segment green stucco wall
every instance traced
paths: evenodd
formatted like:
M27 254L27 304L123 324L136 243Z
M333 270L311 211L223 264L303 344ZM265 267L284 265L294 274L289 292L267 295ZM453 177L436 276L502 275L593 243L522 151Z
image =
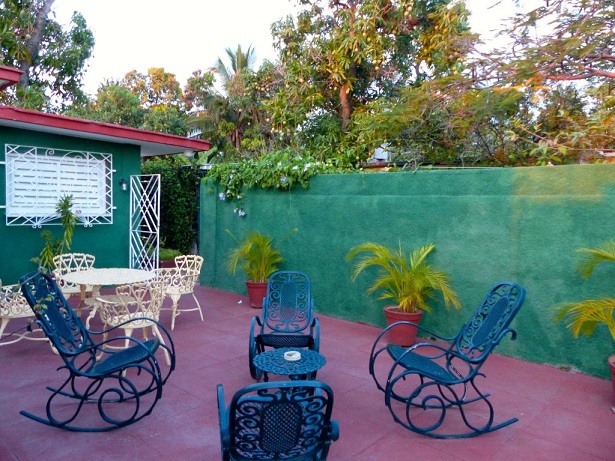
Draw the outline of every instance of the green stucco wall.
M113 154L113 202L115 207L112 224L95 225L88 228L78 225L74 233L72 251L90 253L96 256L96 267L128 267L129 257L129 192L121 191L117 184L120 178L128 180L131 175L140 173L140 152L138 146L92 141L79 138L32 132L4 127L0 127L0 157L4 162L5 144L13 144L70 150L109 153ZM34 229L30 226L6 226L5 210L1 208L0 237L0 278L4 284L16 283L19 277L28 271L35 270L36 266L30 259L38 255L44 243L40 235L42 229ZM6 202L6 181L3 163L0 175L0 200L3 206ZM43 226L60 235L62 226L57 225Z
M206 258L201 283L245 294L244 274L228 275L224 268L224 259L235 242L226 229L239 238L252 228L276 237L286 259L283 269L301 270L309 275L318 313L383 326L382 302L366 295L371 273L364 273L355 284L350 279L350 264L344 259L350 247L369 240L389 245L403 244L408 250L430 242L437 246L431 262L447 272L464 305L462 312L446 312L439 301L433 314L424 316L424 325L443 334L454 334L494 284L502 280L516 281L527 289L527 299L514 324L518 332L518 341L506 341L498 348L498 352L535 362L574 367L597 376L607 376L606 357L612 353L614 344L605 328L600 328L593 337L574 340L563 324L554 321L553 306L560 302L615 295L615 265L599 266L590 280L582 279L575 271L579 260L578 247L594 247L615 237L615 230L610 225L615 214L615 165L575 165L569 166L496 169L455 170L320 176L313 178L308 189L295 189L289 192L249 190L243 204L247 217L241 218L232 212L238 204L220 201L214 188L204 181L201 198L200 245L202 255ZM245 305L230 305L229 309L246 309Z

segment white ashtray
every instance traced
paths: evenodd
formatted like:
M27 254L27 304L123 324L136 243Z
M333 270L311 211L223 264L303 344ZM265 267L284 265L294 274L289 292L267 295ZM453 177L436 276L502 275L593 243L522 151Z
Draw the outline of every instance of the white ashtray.
M284 359L288 361L297 361L301 359L301 353L298 351L288 351L284 353Z

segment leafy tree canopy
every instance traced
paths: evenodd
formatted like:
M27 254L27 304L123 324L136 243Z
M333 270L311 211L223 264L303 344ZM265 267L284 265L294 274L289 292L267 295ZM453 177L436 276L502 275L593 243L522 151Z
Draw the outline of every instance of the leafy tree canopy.
M1 103L35 109L42 109L53 112L63 110L72 105L83 103L87 98L81 88L85 63L90 56L94 43L94 38L82 15L74 12L69 28L65 29L51 17L51 10L54 0L0 0L0 64L18 68L24 72L18 85L0 94Z

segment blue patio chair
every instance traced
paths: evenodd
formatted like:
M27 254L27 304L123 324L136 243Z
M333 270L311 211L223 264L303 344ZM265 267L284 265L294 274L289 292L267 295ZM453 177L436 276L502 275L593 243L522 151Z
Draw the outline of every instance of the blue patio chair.
M254 379L259 379L264 373L253 365L253 358L268 348L308 348L318 353L320 331L319 320L314 317L314 303L311 293L310 281L305 273L294 271L279 271L269 276L266 296L263 300L261 317L254 316L251 323L249 342L249 367L251 375ZM315 372L310 378L315 378Z
M385 395L385 402L395 421L411 431L437 438L461 438L474 436L499 429L516 422L517 417L494 425L494 409L488 398L490 394L480 392L475 381L477 377L487 377L480 370L492 351L508 333L514 341L517 333L509 326L523 303L525 295L524 289L516 283L502 282L495 285L477 310L456 336L450 338L442 337L420 326L415 325L436 341L422 342L407 348L386 343L385 336L390 330L406 322L398 322L387 327L377 338L370 353L369 371L378 387Z
M130 322L144 319L133 319L101 332L88 330L69 305L55 281L47 274L39 272L25 274L20 280L23 294L36 315L37 321L65 364L59 368L68 371L68 378L57 388L48 387L51 393L46 405L46 419L24 411L19 412L24 416L47 425L73 431L90 432L111 430L131 424L150 414L155 405L162 395L162 388L175 366L175 355L173 341L162 325L157 326L167 335L166 345L156 338L141 341L129 336L113 336L97 343L93 338L115 332ZM166 349L171 359L169 368L163 372L156 354ZM106 348L114 345L122 347L114 350Z
M222 461L239 460L326 460L331 442L339 438L339 430L337 422L331 420L333 404L333 391L327 384L312 380L269 383L260 383L247 386L235 393L228 408L225 407L223 385L217 386L222 457Z

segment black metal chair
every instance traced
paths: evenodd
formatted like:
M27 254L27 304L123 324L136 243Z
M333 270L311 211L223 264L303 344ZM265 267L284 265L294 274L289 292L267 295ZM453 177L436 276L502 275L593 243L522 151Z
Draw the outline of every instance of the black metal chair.
M223 461L238 460L326 460L331 442L339 438L339 428L337 422L331 420L333 401L333 391L329 386L319 381L286 381L271 383L259 383L248 386L235 393L228 408L225 407L223 385L217 385L222 457Z
M268 280L267 293L263 301L262 317L254 316L251 323L249 342L249 365L251 376L255 379L259 379L263 372L253 365L253 358L268 348L307 348L318 352L320 332L319 320L314 317L314 306L309 279L306 274L294 271L278 271L270 276ZM315 378L316 372L310 378Z
M408 348L385 343L385 335L392 329L405 322L398 322L387 327L377 338L370 354L369 370L378 388L385 393L385 402L395 421L411 431L437 438L461 438L474 436L499 429L516 422L517 417L494 425L494 409L488 398L490 394L480 392L474 379L486 376L480 370L491 352L508 333L514 341L517 332L508 327L523 303L525 295L524 289L516 283L502 282L494 286L481 305L456 336L449 338L442 337L418 325L417 327L435 340L416 344Z
M115 336L97 343L93 337L116 331L124 324L99 332L88 330L67 302L56 282L47 274L39 272L25 274L20 280L23 294L36 315L39 324L65 364L58 369L66 369L69 376L59 388L48 387L51 393L46 405L46 419L21 410L22 415L44 424L72 431L91 432L111 430L131 424L150 414L155 405L162 395L163 386L175 367L175 355L173 342L167 331L160 325L168 339L165 346L156 338L141 341L128 336ZM163 374L157 354L164 350L170 354L171 364ZM124 349L106 349L113 343L125 347L125 341L129 341L131 345Z

